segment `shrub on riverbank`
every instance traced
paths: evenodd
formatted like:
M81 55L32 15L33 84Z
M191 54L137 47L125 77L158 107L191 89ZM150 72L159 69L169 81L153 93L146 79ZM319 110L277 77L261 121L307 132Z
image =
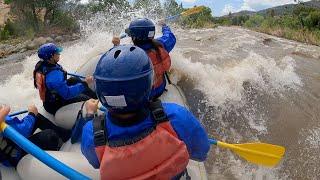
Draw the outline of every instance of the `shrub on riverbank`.
M34 38L34 36L41 35L45 34L45 32L50 32L50 29L57 29L64 34L71 34L77 30L77 24L71 13L65 8L69 2L66 0L58 0L54 1L48 0L37 1L21 0L6 0L5 3L10 4L10 17L1 30L0 28L0 40L6 40L6 39L22 37L29 38Z
M193 14L182 18L180 22L180 23L183 27L190 28L207 28L214 27L215 24L213 22L214 18L213 18L211 9L208 7L204 7L199 13ZM188 10L189 9L185 9L184 11Z
M288 28L277 27L273 27L265 28L260 27L253 29L254 30L268 34L279 37L284 37L284 38L293 40L301 42L305 42L311 44L320 46L320 30L316 30L312 31L307 29L300 29L300 30Z
M264 14L257 14L249 16L245 15L232 17L232 16L215 19L215 23L222 25L231 25L242 26L250 29L269 34L276 36L294 40L308 43L316 45L320 45L320 9L312 8L301 5L297 5L291 13L286 13L279 15L277 15L272 11L263 15ZM243 21L243 20L247 19L244 23ZM239 21L240 18L242 21Z
M261 32L285 38L308 43L316 45L320 45L320 11L315 11L304 17L298 16L297 17L288 15L280 17L265 17L257 15L250 17L248 21L244 25L245 27Z

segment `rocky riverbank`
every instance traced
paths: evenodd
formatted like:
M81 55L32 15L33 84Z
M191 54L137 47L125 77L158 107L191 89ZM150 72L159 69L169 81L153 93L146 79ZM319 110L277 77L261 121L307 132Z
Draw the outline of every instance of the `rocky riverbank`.
M62 43L72 41L79 39L80 39L80 35L78 34L73 33L72 35L62 35L64 36L56 35L51 35L48 37L39 37L28 40L14 40L2 42L0 44L0 63L6 62L6 61L14 59L15 60L19 59L23 59L24 57L33 53L38 49L38 47L45 43L53 42L54 43Z

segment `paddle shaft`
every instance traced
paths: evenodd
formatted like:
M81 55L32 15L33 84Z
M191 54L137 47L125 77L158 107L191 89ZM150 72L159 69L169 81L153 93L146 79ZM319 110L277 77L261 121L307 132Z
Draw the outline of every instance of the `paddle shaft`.
M4 123L1 123L0 127L6 137L10 139L14 142L25 151L29 153L48 166L62 175L69 179L90 179L59 161L32 143L14 129L8 125Z
M122 39L128 36L127 35L125 32L124 34L122 34L120 35L120 39Z
M199 7L195 7L188 10L175 15L166 17L165 20L166 21L171 21L175 20L180 17L182 16L186 16L197 13L201 11L202 8L203 10L203 6L197 6Z
M72 73L66 73L71 76L76 77L83 79L87 78L85 77L84 76Z
M180 17L181 15L181 13L176 15L166 17L165 20L166 21L172 21Z
M210 139L208 139L210 144L215 145L217 145L218 141L214 139L208 138Z
M29 110L24 110L22 111L17 112L7 115L10 117L16 116L22 114L29 112L27 111Z

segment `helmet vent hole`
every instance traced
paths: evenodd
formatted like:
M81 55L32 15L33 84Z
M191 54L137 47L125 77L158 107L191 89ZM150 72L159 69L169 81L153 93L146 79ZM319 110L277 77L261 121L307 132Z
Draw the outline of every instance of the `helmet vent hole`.
M119 55L120 55L121 51L122 50L117 50L114 55L115 60Z
M131 47L130 50L131 52L136 49L135 47Z

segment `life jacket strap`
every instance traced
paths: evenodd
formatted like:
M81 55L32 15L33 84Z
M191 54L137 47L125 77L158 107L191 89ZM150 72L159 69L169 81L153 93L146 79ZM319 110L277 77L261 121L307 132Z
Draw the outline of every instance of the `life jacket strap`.
M166 114L162 105L161 100L157 99L152 101L149 103L149 108L150 108L153 120L157 123L155 124L160 124L160 123L168 121L168 118Z
M106 126L106 119L105 115L101 115L96 117L93 119L94 141L95 147L97 147L107 145L110 147L119 147L133 144L143 139L149 135L155 130L157 125L164 122L167 122L168 120L167 116L162 105L161 101L157 99L157 100L153 101L149 103L149 108L151 112L152 119L154 120L155 124L156 125L150 128L149 128L142 132L138 135L129 139L123 140L109 141L108 138L108 133L105 124Z
M96 147L106 145L107 141L107 135L105 127L105 115L103 114L104 115L100 115L94 118L93 121L94 139L94 143Z
M88 117L84 118L83 115L83 108L86 102L84 101L81 106L80 110L78 112L77 116L76 121L72 129L71 138L71 143L73 144L79 141L80 138L82 134L83 127L89 119L91 120L92 118L86 118Z
M172 85L172 82L169 76L168 72L165 72L165 77L170 85L171 83Z

